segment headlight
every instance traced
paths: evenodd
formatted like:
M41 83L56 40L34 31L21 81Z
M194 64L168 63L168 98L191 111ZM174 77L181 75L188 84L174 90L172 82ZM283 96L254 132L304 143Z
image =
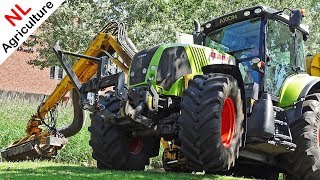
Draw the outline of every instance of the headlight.
M256 8L254 11L254 13L258 14L262 12L262 9L260 8Z
M252 13L249 11L244 11L243 15L246 16L248 16Z

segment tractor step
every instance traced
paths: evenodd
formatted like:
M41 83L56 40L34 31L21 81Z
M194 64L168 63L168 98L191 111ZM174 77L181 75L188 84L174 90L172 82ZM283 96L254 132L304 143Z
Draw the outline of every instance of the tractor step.
M42 137L41 141L40 138L35 138L19 144L8 147L1 151L1 157L7 161L17 161L30 160L39 159L41 160L46 159L50 159L54 158L57 154L57 151L63 147L67 142L67 139L63 137L58 137L53 135L49 135L51 136L43 137Z

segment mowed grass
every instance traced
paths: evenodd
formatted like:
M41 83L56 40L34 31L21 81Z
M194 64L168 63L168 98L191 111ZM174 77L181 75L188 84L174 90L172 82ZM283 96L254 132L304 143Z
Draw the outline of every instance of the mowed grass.
M224 176L208 175L198 175L182 173L173 173L149 171L140 172L136 171L120 171L100 170L94 167L85 167L77 165L71 164L66 164L47 162L22 162L20 163L0 163L0 179L65 179L110 179L114 180L137 179L155 179L159 180L176 179L191 179L189 180L198 179L207 180L211 179L224 180L238 180L241 178L236 178Z
M90 124L90 119L88 115L86 115L85 125L79 133L72 137L68 138L68 143L60 152L56 159L51 161L25 162L13 163L5 162L0 156L0 179L28 179L32 178L39 179L57 179L61 178L66 179L146 179L242 179L238 178L210 175L196 175L181 173L165 173L162 168L161 159L161 154L157 157L151 159L150 165L146 167L147 170L143 172L117 171L100 170L96 168L96 164L91 155L92 150L88 143L90 138L88 127ZM25 127L32 114L35 114L38 106L41 102L39 99L32 99L27 100L4 94L0 94L0 150L6 147L11 143L26 135L25 134ZM69 104L58 107L58 127L69 124L73 118L73 110L70 101Z

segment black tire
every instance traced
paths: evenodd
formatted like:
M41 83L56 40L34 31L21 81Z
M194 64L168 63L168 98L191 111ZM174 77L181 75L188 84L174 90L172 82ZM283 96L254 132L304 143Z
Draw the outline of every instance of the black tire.
M94 113L90 115L91 121L91 125L88 129L91 134L91 138L89 144L92 148L93 152L92 153L93 158L97 161L97 167L101 169L131 170L144 170L145 165L149 163L149 158L147 150L148 146L147 142L141 138L137 139L133 139L129 137L129 133L121 129L121 128L106 121L98 115ZM111 112L116 113L120 110L120 101L115 97L111 94L107 94L107 96L101 96L100 101L105 107L105 108ZM129 147L130 141L137 141L140 145L136 152L130 152Z
M316 180L320 179L320 147L319 145L320 141L319 137L320 133L319 131L320 127L320 93L308 95L303 103L303 114L301 118L290 127L293 141L297 146L294 152L285 155L280 158L280 162L282 167L286 172L287 176L286 179L297 179Z
M181 150L186 158L188 163L192 170L204 170L209 172L213 172L230 169L230 167L234 166L235 160L239 155L239 149L241 145L243 130L242 126L244 117L242 104L241 93L238 87L236 79L229 75L217 73L212 73L201 76L197 76L192 80L189 81L189 85L184 93L181 105L181 115L179 119L181 126L179 137L181 141ZM222 115L222 110L226 101L228 99L232 101L234 112L234 127L233 125L234 132L228 147L223 144L221 135Z

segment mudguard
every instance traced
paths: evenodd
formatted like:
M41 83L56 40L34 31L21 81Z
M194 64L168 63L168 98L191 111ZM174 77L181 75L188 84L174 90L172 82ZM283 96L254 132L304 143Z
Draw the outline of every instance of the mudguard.
M288 124L289 126L298 120L302 115L302 105L305 97L310 94L317 92L320 92L320 79L319 77L311 76L307 74L299 74L290 77L285 81L282 90L279 103L278 105L283 108L286 109L286 113Z
M280 96L280 98L278 106L279 106L283 108L289 107L293 105L298 101L299 101L300 94L303 92L307 92L309 91L307 90L311 88L313 83L311 83L309 86L309 83L314 81L319 81L320 79L319 77L311 76L307 74L296 74L298 75L293 75L288 77L283 84Z

